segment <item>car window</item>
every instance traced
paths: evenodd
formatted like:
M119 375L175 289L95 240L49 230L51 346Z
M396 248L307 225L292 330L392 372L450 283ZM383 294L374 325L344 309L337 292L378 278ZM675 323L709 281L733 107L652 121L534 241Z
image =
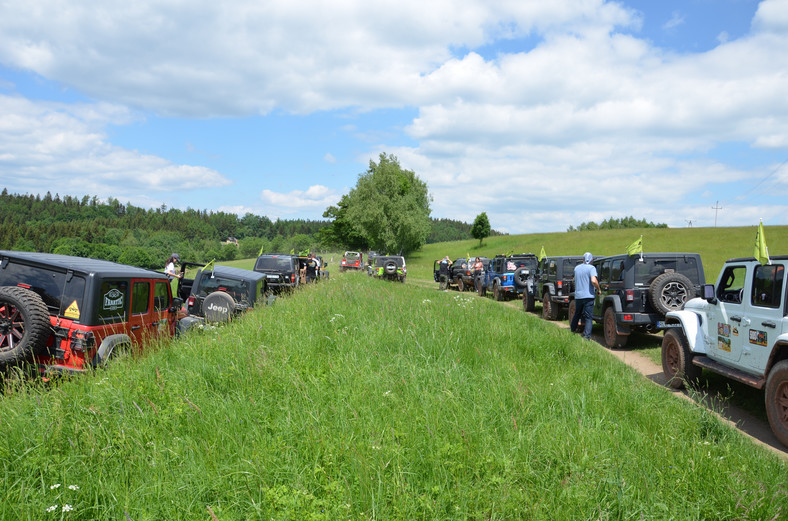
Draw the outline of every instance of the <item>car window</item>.
M741 303L741 293L745 284L746 270L746 266L727 266L724 271L720 279L720 283L717 289L717 297L720 301L735 303Z
M667 258L647 257L641 261L640 259L635 261L635 283L648 285L658 276L668 270L672 270L687 276L694 285L698 285L706 281L700 281L697 260L694 256L683 256L676 258Z
M610 282L611 260L606 260L601 263L600 270L599 268L598 272L599 281Z
M155 283L154 298L154 311L161 311L166 310L169 306L169 293L168 289L169 283L162 281L158 281Z
M104 280L101 285L97 310L97 317L99 322L104 324L122 322L125 318L128 300L128 281L122 280Z
M50 313L79 321L83 310L83 300L85 288L85 280L82 276L71 273L47 270L10 262L0 273L0 286L19 286L27 288L39 295L47 306Z
M291 257L279 256L272 257L259 257L255 266L255 270L265 270L288 271L292 271L293 262Z
M565 276L572 276L574 272L575 267L583 262L583 259L564 259L562 267Z
M144 314L148 312L150 305L150 283L147 281L134 281L132 288L132 315Z
M780 265L757 265L753 275L754 277L752 288L751 301L752 305L761 307L780 308L784 276L784 266Z
M249 287L247 281L241 281L215 275L211 276L201 276L199 286L195 292L199 297L204 297L216 291L222 291L229 294L235 301L248 301L247 292Z

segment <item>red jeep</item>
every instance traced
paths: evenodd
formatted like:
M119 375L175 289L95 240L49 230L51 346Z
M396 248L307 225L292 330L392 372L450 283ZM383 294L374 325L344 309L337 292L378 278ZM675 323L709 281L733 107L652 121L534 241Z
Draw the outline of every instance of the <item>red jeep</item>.
M363 269L363 254L358 252L350 251L346 251L344 254L340 263L340 271L344 271L348 269L352 269L359 270Z
M169 279L162 273L100 260L41 253L0 251L0 368L27 362L34 364L41 374L75 372L100 365L122 350L144 345L146 341L160 336L172 337L175 331L176 315L181 303L181 299L173 299Z

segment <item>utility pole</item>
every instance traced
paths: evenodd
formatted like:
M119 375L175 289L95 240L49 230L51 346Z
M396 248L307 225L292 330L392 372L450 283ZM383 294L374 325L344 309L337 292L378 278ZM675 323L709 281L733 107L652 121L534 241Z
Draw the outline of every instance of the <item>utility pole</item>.
M717 226L717 219L718 211L722 209L723 208L719 206L719 201L717 201L714 207L711 208L715 210L715 229Z

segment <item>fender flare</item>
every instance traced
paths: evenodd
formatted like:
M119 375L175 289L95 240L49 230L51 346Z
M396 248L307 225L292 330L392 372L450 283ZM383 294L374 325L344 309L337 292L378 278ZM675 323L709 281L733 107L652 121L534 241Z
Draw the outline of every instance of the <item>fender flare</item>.
M553 283L546 283L543 287L542 294L547 293L551 296L555 296L556 294L555 288Z
M687 310L681 310L677 311L671 311L666 314L665 320L666 324L680 324L683 333L687 341L690 351L695 354L707 354L706 345L704 341L704 337L700 322L700 317L697 313Z
M130 337L125 334L114 334L104 338L101 343L94 356L92 362L93 367L97 367L107 362L111 358L115 348L124 345L131 347L133 343Z

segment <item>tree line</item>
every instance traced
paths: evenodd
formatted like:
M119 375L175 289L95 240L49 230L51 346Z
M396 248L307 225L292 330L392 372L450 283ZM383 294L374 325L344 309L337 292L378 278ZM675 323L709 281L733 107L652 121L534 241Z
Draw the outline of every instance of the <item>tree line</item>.
M668 228L668 224L662 223L657 224L642 219L638 220L631 216L618 219L611 217L598 224L592 221L582 223L576 227L570 225L567 232L578 231L588 231L633 228Z

